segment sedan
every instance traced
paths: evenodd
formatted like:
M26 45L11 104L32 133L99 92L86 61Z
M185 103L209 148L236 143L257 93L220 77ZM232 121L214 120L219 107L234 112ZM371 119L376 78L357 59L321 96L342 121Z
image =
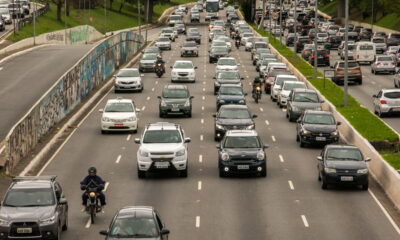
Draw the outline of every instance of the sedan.
M235 58L231 57L227 58L223 57L225 58L219 58L219 59L216 66L216 71L238 71L238 66L241 65L237 63Z
M160 38L156 39L155 44L160 50L171 50L171 39L170 41L169 37L158 37Z
M175 62L173 66L170 67L172 68L171 75L171 82L186 81L191 82L195 82L196 78L196 74L195 69L197 69L198 68L194 66L192 61L187 61L179 60Z
M220 87L217 98L216 102L217 112L222 105L231 104L245 105L246 104L246 100L245 99L246 93L244 93L242 86L233 84L225 84Z
M282 108L287 106L287 102L290 94L293 89L306 89L307 87L307 86L304 82L298 81L285 81L283 84L281 91L279 93L277 101L278 106Z
M369 170L366 162L370 161L370 158L365 158L358 147L350 145L346 145L330 144L331 145L326 145L321 153L317 158L318 162L318 180L322 182L321 187L323 189L327 189L328 185L332 184L339 185L361 185L363 190L368 190L368 185Z
M288 99L287 104L286 118L291 122L296 120L303 114L305 110L322 110L322 106L320 105L325 101L320 98L315 90L309 89L293 89L289 95Z
M192 41L187 41L183 43L181 47L181 57L188 56L193 56L198 57L199 55L197 44L196 42Z
M123 69L120 69L118 73L114 75L115 79L114 89L115 93L119 91L137 91L142 92L144 88L143 83L141 77L145 75L141 74L140 74L138 69L136 68L127 68Z
M379 117L383 117L385 115L396 113L400 113L400 89L381 89L377 95L373 95L374 101L373 99L374 107L374 113L378 115Z
M396 70L396 66L397 64L393 56L377 56L374 62L371 66L371 73L375 74L376 75L378 73L387 72L393 74L395 74Z
M98 111L102 113L101 122L101 131L103 134L112 131L131 131L136 133L138 128L138 121L137 114L140 110L135 108L135 105L131 99L125 99L119 98L117 99L112 99L108 100L104 110L102 108Z
M157 62L157 54L143 54L139 62L139 70L140 72L149 71L154 71L156 60Z
M215 79L214 86L214 94L215 96L218 92L220 87L224 85L225 84L232 84L240 86L242 86L241 80L245 79L244 78L240 76L239 72L235 71L224 71L220 72L217 72L215 77L212 78Z

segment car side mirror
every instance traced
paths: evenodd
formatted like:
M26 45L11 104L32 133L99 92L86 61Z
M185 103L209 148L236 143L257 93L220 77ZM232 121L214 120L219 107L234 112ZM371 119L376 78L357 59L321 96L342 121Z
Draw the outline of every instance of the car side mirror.
M317 160L320 161L322 161L322 159L323 161L322 156L317 156Z
M160 233L162 235L166 235L170 233L171 232L167 229L162 229Z
M136 144L140 144L140 138L135 138L134 141Z
M371 158L368 157L363 161L367 162L371 161Z
M377 95L373 94L375 95L372 95L373 98L377 98Z
M212 115L215 119L216 115L216 114L212 114Z
M338 120L337 125L341 125L341 122L339 121Z
M254 115L253 113L252 118L257 118L258 117L255 113Z
M219 143L218 145L217 143L216 148L220 150L221 149L221 145Z
M172 69L172 66L169 67Z
M158 99L161 99L161 96L157 96Z
M67 199L65 198L60 198L59 203L60 204L67 204Z
M102 230L98 233L101 235L108 236L108 231L106 230Z
M186 143L190 143L191 142L191 138L185 138L184 141Z
M190 99L193 99L194 97L195 96L190 96Z
M99 112L102 113L104 112L104 109L99 109Z
M199 67L196 66L193 68L197 69Z

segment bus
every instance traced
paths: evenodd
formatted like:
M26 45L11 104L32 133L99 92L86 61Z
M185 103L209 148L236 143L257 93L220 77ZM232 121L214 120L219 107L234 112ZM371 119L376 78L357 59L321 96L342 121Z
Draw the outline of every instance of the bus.
M219 10L219 0L206 0L206 12L217 13Z

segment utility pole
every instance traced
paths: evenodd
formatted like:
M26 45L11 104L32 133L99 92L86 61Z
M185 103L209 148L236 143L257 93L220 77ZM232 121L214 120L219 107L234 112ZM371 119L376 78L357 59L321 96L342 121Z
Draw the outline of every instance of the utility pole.
M258 29L260 29L260 27L263 23L265 14L265 1L267 0L263 0L263 3L262 8L263 8L261 20L258 26Z
M297 0L295 0L294 16L294 35L295 33L294 38L294 52L297 53L297 26L298 21L297 20Z
M36 0L34 2L33 20L33 44L35 47L36 43L36 12L37 8L36 5Z
M147 0L146 3L146 17L145 17L147 25L149 23L149 19L151 23L151 20L149 18L149 14L150 8L149 10L150 5L149 7L150 3L150 0ZM145 28L145 43L147 43L147 40L148 28Z
M282 23L282 17L283 5L282 0L280 0L280 14L279 18L280 24L280 48L282 48L282 36L283 32Z
M315 46L314 55L314 78L317 78L317 71L318 61L317 56L318 58L317 49L318 49L317 47L318 43L317 42L318 24L318 0L316 0L315 11L315 31L314 42Z
M344 105L345 107L348 106L348 29L349 11L349 1L347 0L345 2L345 44L344 48L345 52L345 56L344 83Z
M374 15L374 0L372 0L372 10L371 25L371 30L373 30Z
M13 28L14 38L16 34L16 25L15 21L17 17L17 14L15 10L14 10L12 14L11 15L11 16L13 20ZM13 0L13 9L15 9L15 0ZM15 19L14 17L15 15Z
M269 0L270 5L269 6L269 31L271 35L272 33L272 11L271 13L272 7L272 0Z
M65 45L67 45L67 0L64 0L64 9L65 7L64 11L65 19L64 18L65 25L64 23L65 33Z
M141 35L141 27L140 12L140 0L138 0L137 4L138 10L138 21L139 31L139 35Z
M105 35L107 32L107 13L106 4L107 4L106 0L104 0L104 27L105 31L104 29Z

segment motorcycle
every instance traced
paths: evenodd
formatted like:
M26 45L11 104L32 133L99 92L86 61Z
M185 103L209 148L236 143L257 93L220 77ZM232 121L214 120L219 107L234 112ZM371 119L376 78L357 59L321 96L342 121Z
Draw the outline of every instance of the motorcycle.
M166 72L165 71L162 64L161 63L157 63L155 68L155 72L159 79L160 77L161 79L162 75Z
M238 38L236 41L235 39L235 44L237 48L238 50L240 46L240 41Z
M256 103L258 103L261 98L261 86L256 86L253 92L252 96Z
M94 219L97 213L101 211L102 207L101 206L100 200L98 198L99 194L100 195L97 184L93 182L90 182L85 188L85 193L87 197L88 195L88 199L86 203L86 211L90 216L92 225L93 223L94 225ZM96 185L96 187L90 187L94 185Z

